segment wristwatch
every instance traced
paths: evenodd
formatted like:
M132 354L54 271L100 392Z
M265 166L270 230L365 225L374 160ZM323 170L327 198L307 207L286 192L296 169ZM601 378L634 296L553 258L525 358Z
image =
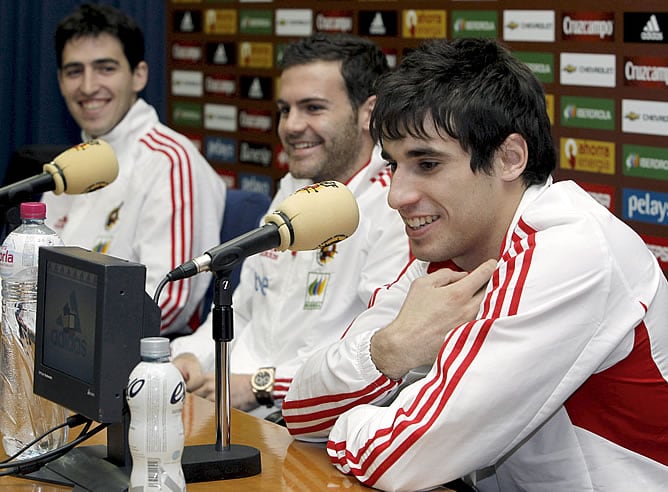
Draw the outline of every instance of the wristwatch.
M252 375L251 382L251 387L257 401L260 405L264 405L268 407L272 407L274 403L273 396L273 392L275 381L275 367L264 367L259 369Z

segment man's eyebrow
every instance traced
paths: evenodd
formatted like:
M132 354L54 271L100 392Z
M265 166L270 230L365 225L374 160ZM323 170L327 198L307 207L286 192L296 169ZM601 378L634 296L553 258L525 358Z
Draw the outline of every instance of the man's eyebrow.
M97 59L93 61L93 65L105 64L109 64L109 63L117 65L120 65L120 61L116 59L112 58L100 58L102 59Z
M441 157L448 155L448 154L430 147L418 147L408 150L406 153L406 157L411 158L428 156ZM381 152L381 157L386 160L394 160L390 154L386 150L382 149Z
M299 105L300 105L312 103L316 102L319 103L329 103L330 101L329 99L322 97L307 97L309 98L304 98L299 100L294 104ZM289 105L289 103L284 100L279 98L278 100L277 98L277 104L282 104Z
M103 58L94 60L91 64L94 66L104 65L109 64L120 65L119 61L113 58ZM83 62L78 62L70 62L63 64L62 68L65 69L75 67L81 67L85 65Z
M428 146L424 147L419 147L411 149L405 154L409 157L437 156L438 157L446 155L446 153Z

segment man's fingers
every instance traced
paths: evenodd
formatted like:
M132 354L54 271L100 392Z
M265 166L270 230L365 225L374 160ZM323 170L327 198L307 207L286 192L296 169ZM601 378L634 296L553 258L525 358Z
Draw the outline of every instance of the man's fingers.
M180 371L185 382L188 383L191 378L197 378L201 372L200 364L197 358L193 354L187 353L183 353L173 359L172 362Z
M458 281L467 276L467 272L460 272L446 268L441 269L428 274L426 278L430 279L434 287L442 287Z
M196 395L210 400L214 400L215 394L215 386L212 381L207 378L200 382L203 383L195 390L192 392Z
M186 383L186 390L189 392L194 392L200 389L204 384L206 382L204 377L200 376L193 376L186 380L184 379Z
M456 283L472 295L480 290L487 285L497 265L497 261L491 258L480 265L463 278Z
M497 264L497 260L491 259L486 261L469 273L455 271L448 268L444 268L431 273L425 277L430 279L434 287L443 287L455 283L461 283L465 287L472 292L476 292L488 282ZM466 282L462 282L465 278Z

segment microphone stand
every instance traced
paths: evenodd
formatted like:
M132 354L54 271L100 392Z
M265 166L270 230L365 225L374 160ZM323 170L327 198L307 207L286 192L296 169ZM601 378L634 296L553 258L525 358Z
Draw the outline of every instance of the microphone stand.
M230 449L230 379L229 344L233 338L233 311L231 306L232 294L229 290L229 283L227 279L222 279L216 274L214 297L214 308L212 312L212 333L215 344L215 372L216 376L215 387L216 419L216 449L220 451Z
M259 449L243 445L235 445L230 443L230 385L229 344L233 338L232 288L229 279L231 267L215 272L213 309L212 314L212 334L215 344L215 366L216 444L185 446L182 459L183 472L187 483L246 477L258 474L261 470Z

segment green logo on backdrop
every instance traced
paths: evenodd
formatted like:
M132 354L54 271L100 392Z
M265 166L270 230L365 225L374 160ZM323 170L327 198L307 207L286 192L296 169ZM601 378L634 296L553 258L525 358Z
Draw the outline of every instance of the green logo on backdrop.
M239 10L239 29L242 34L265 34L270 35L273 31L273 12L270 10Z
M173 102L172 119L175 124L185 126L202 128L202 105L197 103L181 102Z
M452 38L470 38L474 37L481 38L498 38L497 15L496 11L452 11Z
M276 57L275 62L276 66L280 66L282 62L283 54L287 46L287 43L275 43L275 51Z
M623 145L622 149L623 155L623 174L629 176L634 176L653 179L668 180L668 148L664 148L632 145Z
M614 130L615 126L615 103L613 99L579 97L573 96L561 96L561 126L568 127L586 128L608 130Z
M544 83L554 83L554 55L550 53L536 52L532 52L514 51L513 55L526 64L537 78Z

